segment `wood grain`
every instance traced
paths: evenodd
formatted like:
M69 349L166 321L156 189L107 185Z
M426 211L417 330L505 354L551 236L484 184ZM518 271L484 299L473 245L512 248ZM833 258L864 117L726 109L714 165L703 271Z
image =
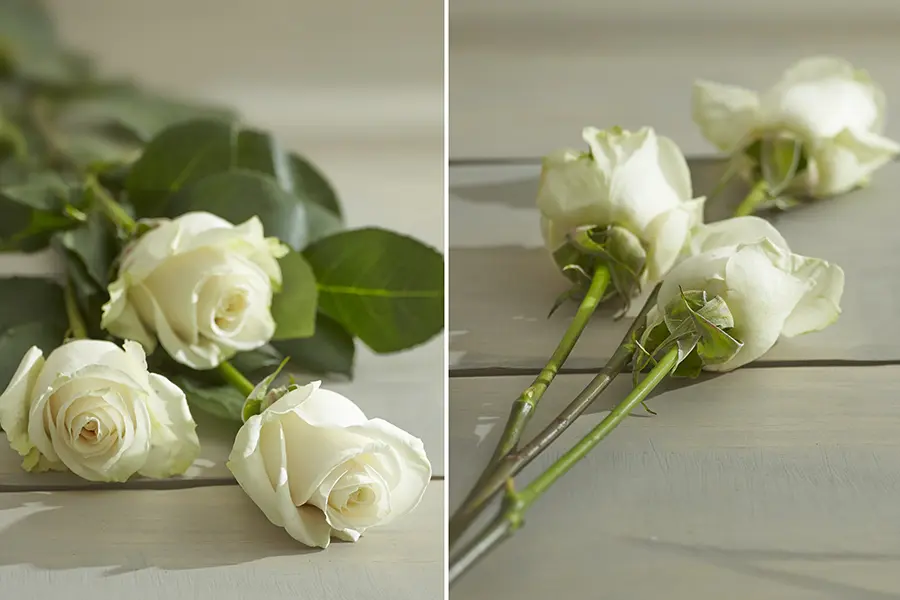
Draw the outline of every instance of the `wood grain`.
M291 599L301 598L431 600L443 599L443 482L432 482L417 510L396 522L370 531L357 544L336 543L324 551L309 549L292 540L283 530L272 525L238 486L163 491L65 492L0 493L0 529L5 543L0 544L0 587L4 598L32 599L57 596L62 589L69 600L125 597L143 599L171 598L176 599L212 598L242 600L246 598Z
M399 354L388 359L379 358L364 350L357 366L357 377L354 381L325 383L328 388L343 394L357 403L370 418L378 417L388 420L422 439L436 476L444 475L444 437L442 340L438 339L412 353ZM223 421L195 410L201 444L201 455L184 476L161 481L137 478L119 487L131 488L146 487L166 489L232 483L233 477L225 465L239 424ZM21 470L21 457L7 446L5 434L0 433L0 491L47 489L72 489L98 487L96 483L85 481L70 473L49 472L36 474Z
M900 517L897 493L900 488L900 411L895 392L900 367L874 367L751 369L669 386L648 402L659 414L654 418L639 410L553 488L528 513L525 527L454 588L451 598L476 600L501 597L528 600L554 596L608 598L665 598L804 599L823 598L886 599L900 596L900 540L893 525ZM531 381L525 377L451 378L450 399L450 506L452 511L473 483L498 438L512 398ZM628 378L620 378L591 410L517 480L522 486L601 419L610 406L630 389ZM558 376L530 429L536 431L591 379L584 375Z
M548 320L547 311L567 284L543 250L534 200L539 170L538 165L493 165L451 167L450 238L450 354L452 370L498 367L540 368L553 350L576 307L571 302ZM900 278L894 258L900 253L900 240L893 231L899 210L894 191L900 184L900 164L892 163L876 174L871 186L842 197L807 205L772 218L795 252L827 259L840 265L846 273L846 285L842 303L843 313L837 323L823 331L779 342L758 364L804 361L900 361L900 320L895 318L894 298L900 296ZM599 367L617 345L629 324L627 318L615 323L610 317L614 308L599 311L565 365L569 368L587 369ZM691 160L695 195L709 193L723 169L721 161ZM745 190L736 184L708 205L706 219L712 221L727 217ZM638 311L642 301L635 301L631 315Z
M886 90L890 114L895 114L900 87L892 58L900 49L900 12L891 0L867 0L859 3L831 2L798 1L726 2L713 0L608 2L531 0L527 2L453 0L450 19L450 150L452 158L541 156L553 148L577 142L583 126L637 128L646 124L671 137L689 154L713 154L715 148L704 139L691 119L691 90L694 80L702 78L764 91L774 84L788 65L803 57L822 54L842 56L870 73ZM887 134L900 139L900 121L888 117Z

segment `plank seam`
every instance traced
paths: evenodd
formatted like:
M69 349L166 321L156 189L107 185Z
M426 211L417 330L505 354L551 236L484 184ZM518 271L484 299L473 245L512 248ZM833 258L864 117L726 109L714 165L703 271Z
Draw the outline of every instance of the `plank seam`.
M878 360L830 359L811 359L809 360L791 360L771 361L750 363L741 367L741 369L765 369L802 368L869 367L900 366L900 359ZM450 379L526 376L536 376L541 372L541 368L535 367L473 367L452 369L447 373ZM558 375L580 375L595 374L599 372L601 368L563 368L559 370Z

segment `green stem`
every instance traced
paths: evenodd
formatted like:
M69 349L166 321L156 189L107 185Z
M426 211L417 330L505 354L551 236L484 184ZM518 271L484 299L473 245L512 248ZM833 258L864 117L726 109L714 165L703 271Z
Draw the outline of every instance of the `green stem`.
M678 348L673 346L659 361L646 377L588 434L520 492L509 489L503 511L499 517L494 521L462 551L451 557L450 570L450 585L523 525L525 513L539 497L613 431L630 413L637 405L644 401L649 394L677 366Z
M491 469L487 469L449 521L449 543L452 548L467 529L502 489L505 483L527 466L562 434L596 399L627 366L634 352L633 340L639 337L645 326L647 313L655 305L660 286L656 285L613 354L601 370L573 401L548 425L526 445L506 455Z
M246 397L249 396L255 387L243 374L227 361L223 361L218 367L219 374L231 385Z
M88 339L88 334L86 325L80 310L78 306L73 284L71 280L67 280L64 290L64 302L69 324L69 328L72 339Z
M488 466L488 471L500 460L517 447L526 427L543 395L568 357L604 295L610 281L610 271L605 265L601 265L594 272L589 288L561 340L544 367L531 384L514 402L503 433Z
M739 217L752 215L760 204L769 199L769 193L768 186L765 180L761 180L756 183L748 194L741 202L735 211L733 217Z
M91 174L85 178L85 188L91 192L93 196L98 202L101 209L114 224L127 234L133 233L138 224L110 194L97 179L95 175Z

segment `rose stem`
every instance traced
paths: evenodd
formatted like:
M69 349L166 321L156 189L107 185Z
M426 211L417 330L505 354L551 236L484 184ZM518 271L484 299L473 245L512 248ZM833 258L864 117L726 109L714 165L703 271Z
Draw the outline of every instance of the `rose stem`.
M227 361L222 361L217 368L221 376L231 385L246 397L250 395L253 391L255 386L239 371Z
M72 339L88 339L87 328L77 303L74 290L74 286L71 278L68 278L64 289L64 302L69 324L69 332Z
M647 313L655 304L659 289L657 284L612 356L588 385L553 421L525 446L508 454L483 474L478 482L452 517L449 524L449 539L452 546L483 510L495 495L501 491L506 481L517 474L529 464L562 434L596 399L628 364L634 351L633 340L644 329Z
M745 198L741 202L734 213L733 217L739 217L752 215L755 211L757 206L767 198L768 194L768 188L767 183L763 180L759 180L754 186Z
M524 515L539 497L618 426L640 402L644 401L649 394L677 365L678 349L674 346L659 361L644 379L587 435L522 490L518 492L509 489L505 506L497 518L467 546L450 559L450 585L502 542L512 536L524 523Z
M610 273L607 266L601 265L595 270L588 290L561 340L545 366L531 384L513 403L504 431L489 463L488 470L501 459L516 448L528 423L543 395L570 354L573 348L599 304L610 281Z
M101 209L113 223L127 234L133 233L137 225L135 221L99 182L93 174L86 176L85 185L86 189L89 190L98 201Z

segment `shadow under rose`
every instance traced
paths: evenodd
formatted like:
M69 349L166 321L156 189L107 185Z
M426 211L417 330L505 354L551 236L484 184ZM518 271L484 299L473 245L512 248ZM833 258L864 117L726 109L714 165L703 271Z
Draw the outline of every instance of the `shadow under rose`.
M283 529L273 526L238 486L162 491L92 491L9 493L0 495L0 533L5 541L0 547L0 565L30 564L43 569L69 569L83 567L108 567L107 576L153 568L168 570L196 569L245 563L276 556L298 556L319 551L304 546L289 537Z

